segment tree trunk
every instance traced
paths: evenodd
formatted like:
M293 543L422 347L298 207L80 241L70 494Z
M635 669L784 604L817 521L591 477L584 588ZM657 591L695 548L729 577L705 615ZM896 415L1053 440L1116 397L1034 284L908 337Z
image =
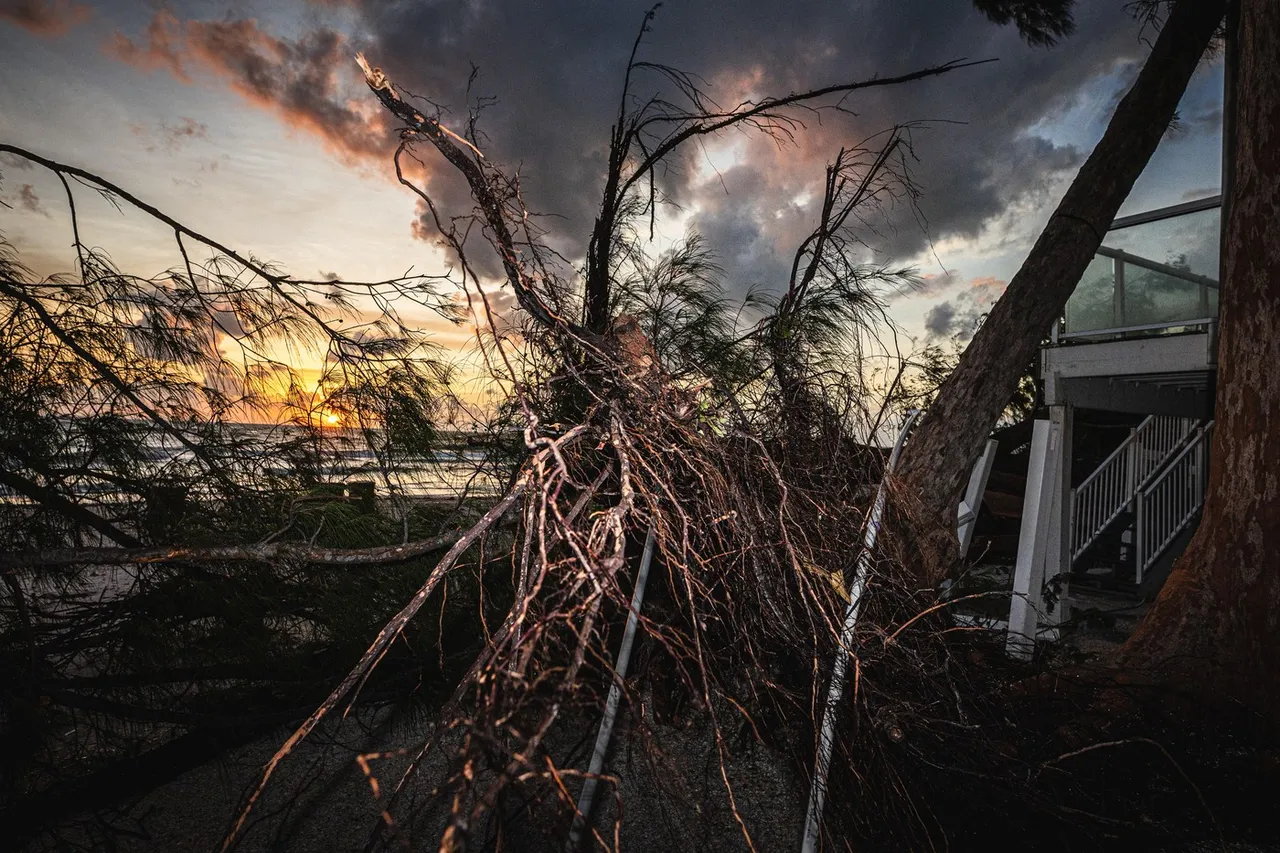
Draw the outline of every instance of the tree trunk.
M1216 416L1206 503L1197 534L1174 568L1152 609L1119 654L1120 664L1163 670L1167 676L1188 677L1210 689L1226 689L1269 710L1280 709L1280 492L1280 258L1280 66L1276 46L1280 41L1280 5L1271 0L1243 0L1237 29L1239 50L1233 180L1229 186L1225 221Z
M1045 335L1061 312L1103 239L1104 234L1168 128L1186 86L1222 18L1226 0L1182 0L1175 5L1135 83L1118 106L1103 137L1077 175L1025 261L945 382L905 450L898 475L896 516L905 533L904 547L918 555L922 583L933 586L946 575L957 560L956 508L974 461Z

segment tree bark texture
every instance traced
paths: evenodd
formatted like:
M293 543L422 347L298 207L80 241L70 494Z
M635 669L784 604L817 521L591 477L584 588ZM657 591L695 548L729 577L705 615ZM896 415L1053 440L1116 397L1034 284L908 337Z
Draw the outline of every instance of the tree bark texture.
M1242 0L1237 30L1239 47L1234 174L1226 209L1215 422L1205 509L1195 537L1173 569L1156 602L1118 657L1122 665L1149 668L1214 689L1226 689L1272 714L1280 709L1280 47L1280 5L1272 0Z
M957 556L956 509L971 468L991 430L1014 393L1019 380L1098 249L1109 226L1169 126L1188 83L1223 16L1226 0L1181 0L1172 9L1137 80L1119 104L1103 136L1075 178L1023 264L960 359L906 447L897 478L895 516L906 539L900 546L917 555L922 584L934 586L953 568Z

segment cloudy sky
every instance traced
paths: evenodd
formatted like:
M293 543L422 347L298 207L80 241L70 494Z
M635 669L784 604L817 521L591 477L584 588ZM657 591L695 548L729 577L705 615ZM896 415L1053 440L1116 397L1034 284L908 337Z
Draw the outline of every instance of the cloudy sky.
M0 0L0 140L103 175L208 235L308 277L331 273L363 280L442 270L445 263L410 194L396 184L390 158L396 141L351 60L361 50L397 83L465 116L468 78L478 68L471 93L495 98L480 122L489 158L519 169L529 207L547 215L556 247L581 252L598 199L610 122L616 113L622 71L649 0L296 0L292 3L245 0L80 3L75 0ZM732 291L781 286L797 241L812 225L825 165L840 149L896 124L920 122L912 134L919 217L901 207L864 236L877 261L916 265L927 286L892 303L893 317L921 344L964 328L1000 294L1135 74L1154 35L1126 15L1123 0L1079 0L1075 34L1053 48L1027 47L1012 28L994 26L965 0L792 1L669 0L657 15L640 57L695 73L719 104L913 70L961 58L999 61L906 85L868 90L845 103L857 115L809 115L792 145L734 131L686 153L665 180L676 206L664 210L665 234L695 229L718 255ZM1121 213L1212 195L1219 187L1221 63L1207 59L1185 97L1179 119ZM40 273L69 269L70 232L58 184L47 175L0 161L0 231ZM87 197L81 201L91 241L137 272L156 273L176 262L165 233ZM426 189L449 211L466 212L465 189L441 163L427 160ZM466 333L425 318L449 345L460 345ZM637 92L672 94L656 76L638 80Z

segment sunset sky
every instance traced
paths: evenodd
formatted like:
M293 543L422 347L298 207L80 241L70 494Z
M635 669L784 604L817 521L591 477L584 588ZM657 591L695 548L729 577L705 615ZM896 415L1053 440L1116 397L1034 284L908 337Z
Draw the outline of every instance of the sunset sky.
M99 173L211 237L281 265L297 276L373 279L445 268L412 196L396 184L390 158L396 141L351 58L359 49L404 87L465 114L465 90L472 63L480 70L475 92L496 97L481 123L490 159L519 168L530 208L553 215L551 242L571 257L580 256L598 198L604 151L628 52L648 2L335 0L283 3L218 0L84 4L69 0L0 0L0 140ZM666 234L696 229L719 256L732 292L783 285L795 244L813 224L813 199L834 152L898 122L926 122L913 133L923 227L904 207L865 238L879 260L918 266L927 286L892 302L893 317L921 344L966 328L999 295L1140 66L1154 34L1126 15L1123 0L1082 0L1076 7L1077 32L1053 49L1027 47L1012 28L995 27L967 2L673 2L660 9L640 56L697 73L720 104L881 75L894 75L955 59L999 59L990 64L854 97L846 104L859 115L811 117L793 145L781 147L758 135L729 133L694 152L665 181L680 208L665 210ZM1219 188L1221 62L1208 59L1193 81L1172 131L1121 213L1212 195ZM70 269L70 231L59 184L49 175L0 160L0 231L41 274ZM176 263L167 234L82 193L88 235L123 267L150 275ZM437 161L426 188L450 212L469 210L465 187ZM448 347L461 347L468 334L424 313L420 318ZM637 88L657 92L662 81L648 77Z

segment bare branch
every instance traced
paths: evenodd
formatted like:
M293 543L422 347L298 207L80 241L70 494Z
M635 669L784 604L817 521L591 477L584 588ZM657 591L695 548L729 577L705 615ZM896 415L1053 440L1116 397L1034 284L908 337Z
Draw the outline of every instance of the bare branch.
M530 277L523 267L504 209L495 192L496 175L486 174L483 159L474 145L446 128L437 119L425 116L403 100L381 68L371 68L363 55L357 55L357 61L365 73L366 81L385 107L404 122L408 131L426 137L466 179L491 231L507 277L521 306L538 322L549 327L560 326L571 328L572 324L552 312L537 293ZM476 155L474 159L463 152L457 142L462 143Z
M285 542L250 545L199 547L79 548L56 549L0 554L0 568L48 567L85 564L102 566L167 562L177 560L208 562L244 561L266 563L279 562L344 566L387 564L406 561L440 550L457 542L462 534L456 532L400 544L367 548L324 548L301 542Z

